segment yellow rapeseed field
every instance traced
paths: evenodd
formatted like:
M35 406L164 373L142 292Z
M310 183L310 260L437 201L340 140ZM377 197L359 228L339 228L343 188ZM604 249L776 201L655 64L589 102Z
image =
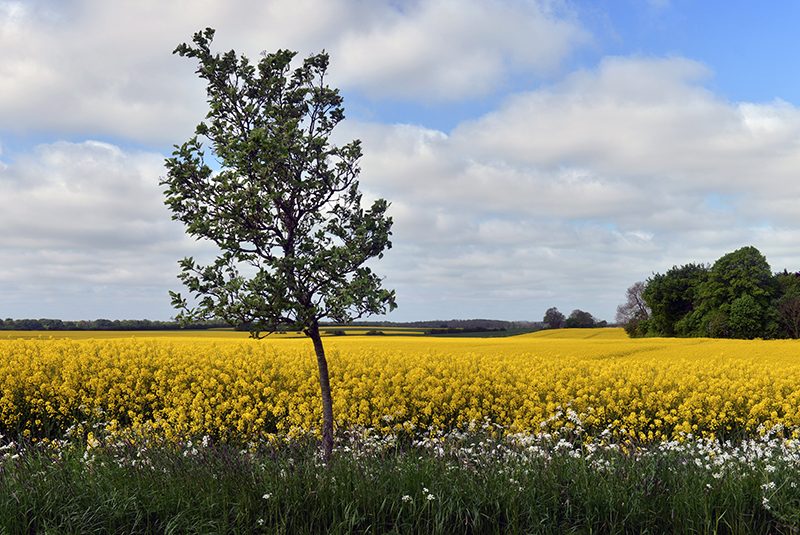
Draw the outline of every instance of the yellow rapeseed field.
M781 424L790 429L800 428L800 341L752 341L696 339L628 339L621 329L564 330L503 338L467 338L347 336L326 338L337 427L370 427L385 432L436 432L489 421L511 432L545 432L570 429L579 424L588 437L608 436L646 441L682 437L689 433L704 436L741 436ZM120 335L106 338L48 339L0 339L0 432L56 437L78 422L105 422L113 430L134 429L178 439L203 436L251 440L274 434L297 434L315 430L320 420L319 390L311 342L303 338L269 338L255 342L224 331L218 335Z

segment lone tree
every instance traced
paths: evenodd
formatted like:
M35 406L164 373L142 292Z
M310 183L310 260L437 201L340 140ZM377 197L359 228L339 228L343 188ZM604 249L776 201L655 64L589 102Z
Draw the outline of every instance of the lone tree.
M618 306L616 312L616 323L627 323L633 320L648 320L650 313L649 308L644 300L643 295L647 285L642 281L638 281L629 287L626 291L626 302Z
M561 313L556 307L552 307L547 309L544 315L543 319L543 323L547 323L548 328L555 329L559 329L563 327L566 319L563 313Z
M623 325L627 333L632 336L642 336L646 334L647 326L647 322L650 316L650 310L643 296L647 286L643 281L638 281L628 288L626 292L626 301L617 307L615 320L619 324Z
M328 141L333 129L344 117L341 95L324 83L330 57L325 53L310 56L292 71L291 62L297 53L284 50L265 55L255 64L232 50L223 54L210 52L215 30L208 28L193 35L193 44L180 44L173 53L198 60L197 75L206 81L209 111L191 139L176 148L166 162L165 203L192 236L213 241L221 251L213 262L202 267L190 257L180 261L180 279L192 295L192 302L175 292L169 292L180 321L220 318L233 325L246 327L254 339L278 330L299 330L312 339L318 367L323 411L322 450L324 458L329 459L333 444L333 410L328 368L318 322L324 318L344 323L365 315L384 313L395 308L395 292L381 288L381 279L363 264L390 248L391 218L386 215L388 202L380 198L364 209L358 181L361 146L358 140L336 147ZM216 171L207 164L202 139L206 140L217 163Z

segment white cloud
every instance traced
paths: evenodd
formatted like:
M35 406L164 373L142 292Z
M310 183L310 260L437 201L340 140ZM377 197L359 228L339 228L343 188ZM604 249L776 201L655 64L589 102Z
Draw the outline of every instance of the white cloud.
M700 85L706 71L701 65L684 59L641 59L607 58L596 71L575 73L563 83L548 89L517 95L497 111L459 128L452 136L463 142L466 150L478 151L484 158L492 155L505 161L551 166L568 164L585 167L604 175L624 178L634 184L636 180L654 182L651 177L658 177L659 185L647 184L648 189L668 185L671 191L691 190L718 191L749 191L757 177L762 187L775 188L791 181L800 158L793 144L800 134L800 117L796 108L780 101L766 104L730 103L717 97Z
M759 247L776 269L800 269L800 253L790 247L800 227L800 183L795 178L800 165L800 110L784 102L734 104L716 96L701 85L709 74L703 66L684 59L608 58L596 70L580 72L551 87L511 97L498 110L456 128L450 135L414 126L349 125L348 135L364 139L363 185L393 201L397 250L384 265L390 280L414 297L411 305L422 307L428 295L449 296L436 305L453 314L480 314L481 307L505 303L509 312L501 317L536 317L552 303L568 311L577 306L610 319L627 285L678 263L711 261L747 243ZM426 287L428 294L411 289Z
M383 196L392 202L395 248L375 267L399 293L398 318L489 316L511 319L538 319L547 307L582 308L609 319L629 284L676 263L712 260L749 242L760 248L776 269L800 267L795 247L799 226L800 110L787 102L737 103L720 98L703 85L710 75L706 66L684 58L611 58L543 88L511 96L497 109L445 133L414 125L344 124L340 137L364 140L362 185L370 197ZM550 73L586 35L567 13L547 10L548 2L483 1L371 2L364 0L310 0L262 2L48 1L0 3L0 131L66 133L87 137L109 135L151 143L184 139L204 112L203 91L190 62L169 55L175 45L206 25L218 27L218 46L250 52L286 47L306 53L326 48L332 52L336 84L379 97L435 99L468 97L496 89L510 73ZM204 248L186 239L180 226L170 221L158 184L164 156L96 142L59 142L5 156L7 164L0 163L0 224L4 230L0 260L0 298L19 315L77 316L58 310L57 303L84 303L79 316L169 314L164 291L175 286L176 258ZM142 308L122 308L125 300Z
M546 73L554 70L576 45L587 40L588 36L574 21L564 17L564 13L552 13L544 2L503 1L495 2L452 0L433 0L421 2L410 2L407 10L385 14L368 28L347 32L337 48L337 64L343 80L377 96L416 97L426 101L449 100L485 94L503 83L511 71L518 70Z
M163 156L151 153L127 152L110 144L89 141L81 143L62 142L40 146L30 153L20 154L12 164L0 169L0 226L3 230L0 252L0 288L4 288L2 302L19 316L75 318L105 316L169 317L170 313L167 289L179 286L176 280L178 257L205 250L184 236L181 226L170 219L158 182L163 172ZM131 309L124 313L126 302Z
M133 242L146 243L154 235L164 235L168 226L163 219L167 211L159 204L160 190L157 177L163 174L163 157L157 154L127 154L114 145L88 141L78 144L62 142L38 147L33 154L23 155L1 173L0 185L3 207L0 217L0 225L8 230L3 245L28 249L49 248L66 249L87 244L97 249L126 248Z
M130 0L107 2L101 0L14 2L0 1L0 129L15 132L41 131L123 137L151 143L173 142L186 138L205 113L204 88L194 74L195 64L169 54L179 42L189 41L193 32L211 25L218 30L215 46L222 50L233 48L255 59L260 51L290 48L304 55L326 49L332 53L332 83L357 91L365 91L374 96L450 100L483 93L502 85L506 77L515 72L542 72L554 69L585 36L577 23L537 1L441 0L397 4L388 0L277 0L269 2L238 0L234 2Z

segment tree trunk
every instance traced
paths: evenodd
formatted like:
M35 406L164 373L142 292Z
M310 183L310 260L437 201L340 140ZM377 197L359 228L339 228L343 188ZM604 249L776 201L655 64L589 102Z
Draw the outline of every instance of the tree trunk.
M321 392L323 413L322 442L322 448L323 460L327 463L331 456L333 445L333 409L328 367L323 345L320 334L318 324L315 320L313 324L308 330L307 333L312 340L317 359Z

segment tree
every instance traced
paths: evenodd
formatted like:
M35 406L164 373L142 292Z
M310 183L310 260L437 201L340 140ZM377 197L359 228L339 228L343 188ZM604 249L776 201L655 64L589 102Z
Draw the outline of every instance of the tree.
M786 295L779 300L777 304L777 312L779 320L784 332L783 336L796 339L800 337L800 295Z
M566 319L563 313L561 313L556 307L552 307L547 309L544 315L543 322L547 324L549 328L558 329L564 327L565 319Z
M761 319L763 312L761 308L753 297L749 294L744 294L734 300L730 305L728 317L728 324L731 336L737 338L752 339L763 335L764 331Z
M646 286L644 282L640 281L635 283L626 290L626 301L617 307L615 322L623 325L627 333L632 336L641 336L647 333L647 321L650 315L650 310L645 301L643 295Z
M570 328L590 328L596 326L596 320L590 313L579 309L576 309L571 312L565 323L565 327Z
M708 277L708 268L701 264L687 264L679 267L674 266L664 274L657 273L648 279L642 292L642 297L646 305L650 310L649 320L647 325L649 333L659 336L692 335L689 317L694 310L697 293L701 284Z
M776 274L775 279L777 283L780 297L777 301L777 315L781 328L780 335L785 337L794 338L800 338L800 272L791 273L785 270L781 273Z
M388 203L380 198L364 210L358 181L361 147L358 139L340 147L331 144L328 137L344 116L341 95L324 82L330 58L325 52L307 57L294 71L290 65L296 53L284 50L265 55L255 64L232 50L221 55L210 52L215 31L209 28L193 35L193 44L180 44L173 53L199 61L197 75L206 81L209 111L191 138L176 149L166 161L165 200L175 219L185 223L188 234L214 242L221 252L213 262L202 267L190 257L180 261L180 279L192 295L192 304L178 292L169 292L183 322L220 318L232 325L245 326L254 338L280 330L302 330L312 341L316 356L322 402L322 453L327 461L333 446L333 409L328 367L318 324L324 317L343 324L365 315L384 313L395 308L395 293L382 288L380 279L363 263L389 249L392 219L386 215ZM207 141L220 169L215 171L207 164L201 137Z
M755 336L772 337L777 327L775 316L774 302L778 292L778 287L766 258L755 247L747 246L720 257L709 270L707 279L700 285L697 295L697 314L700 318L701 329L705 326L705 331L696 334L714 336L707 327L709 318L713 317L716 321L723 315L727 316L728 336L740 338L751 338Z
M786 335L793 331L793 325L800 327L800 280L787 272L773 276L765 257L754 247L747 246L722 256L710 267L700 264L689 264L679 267L674 267L665 274L653 274L641 295L651 310L646 333L661 336L702 336L748 338ZM784 331L779 330L779 319L783 325ZM798 303L791 302L797 295Z

